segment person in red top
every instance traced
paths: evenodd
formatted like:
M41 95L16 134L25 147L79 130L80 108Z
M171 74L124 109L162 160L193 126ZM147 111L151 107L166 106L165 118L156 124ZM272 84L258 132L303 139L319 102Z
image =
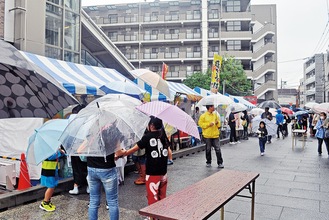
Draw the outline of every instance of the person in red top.
M148 127L149 132L145 133L141 140L137 142L135 146L126 151L124 154L126 156L133 153L139 149L145 149L146 159L146 185L148 204L150 205L166 197L167 181L167 169L168 151L168 147L169 147L166 135L163 131L162 126L163 128L162 120L154 117L151 117Z

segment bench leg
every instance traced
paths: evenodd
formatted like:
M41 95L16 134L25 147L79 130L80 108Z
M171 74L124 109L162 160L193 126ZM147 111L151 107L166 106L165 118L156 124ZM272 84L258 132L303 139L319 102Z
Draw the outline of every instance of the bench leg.
M221 220L224 220L224 205L221 209Z
M255 202L255 181L253 181L252 184L252 193L251 191L252 197L251 212L251 220L254 220Z

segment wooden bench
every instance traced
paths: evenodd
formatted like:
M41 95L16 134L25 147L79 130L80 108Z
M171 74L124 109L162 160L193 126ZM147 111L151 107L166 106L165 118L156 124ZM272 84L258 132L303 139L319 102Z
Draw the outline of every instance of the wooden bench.
M221 219L224 219L224 205L236 196L251 198L251 219L254 220L255 192L255 181L259 175L258 173L244 172L224 169L194 184L189 186L184 189L169 196L168 197L138 211L141 215L163 220L194 220L207 219L221 208ZM241 195L237 195L244 189L249 189L251 196Z

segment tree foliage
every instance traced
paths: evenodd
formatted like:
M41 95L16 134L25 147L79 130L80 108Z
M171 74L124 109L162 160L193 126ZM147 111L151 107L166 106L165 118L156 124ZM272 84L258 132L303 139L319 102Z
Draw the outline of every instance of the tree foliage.
M224 56L221 67L220 76L220 85L219 92L223 92L223 86L225 83L225 93L228 93L232 95L242 96L251 95L251 82L247 78L240 60L236 60L234 57L228 57ZM211 69L208 69L207 73L197 72L189 76L184 80L184 84L193 89L193 88L198 87L210 90L211 74Z

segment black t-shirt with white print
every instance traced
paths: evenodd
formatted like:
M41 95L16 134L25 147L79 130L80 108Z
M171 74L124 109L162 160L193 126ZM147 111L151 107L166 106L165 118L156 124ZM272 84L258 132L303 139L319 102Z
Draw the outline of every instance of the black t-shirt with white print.
M144 149L145 147L146 159L146 174L149 175L165 175L167 172L168 147L166 140L166 135L161 135L164 137L160 138L161 132L159 131L155 131L153 132L149 132L144 135L141 140L137 142L137 144L140 149Z

